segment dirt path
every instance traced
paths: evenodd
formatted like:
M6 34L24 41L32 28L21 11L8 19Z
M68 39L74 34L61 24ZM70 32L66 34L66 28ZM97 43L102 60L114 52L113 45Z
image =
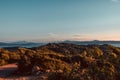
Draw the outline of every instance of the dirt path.
M0 67L0 80L44 80L40 78L42 77L42 78L45 78L44 75L36 76L28 76L14 77L10 77L9 75L15 71L16 71L18 67L17 68L17 64L7 64L9 65L1 66ZM40 76L41 76L41 77L40 77Z
M7 64L9 65L1 66L0 67L0 78L4 78L11 74L12 73L17 70L17 64Z

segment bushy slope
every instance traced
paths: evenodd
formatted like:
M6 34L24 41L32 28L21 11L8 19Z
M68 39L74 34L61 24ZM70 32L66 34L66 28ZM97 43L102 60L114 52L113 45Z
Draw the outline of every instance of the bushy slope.
M38 72L41 74L40 72L44 72L44 73L48 70L49 70L49 74L47 74L48 80L89 80L119 80L120 78L120 49L116 47L109 45L78 45L62 43L57 44L53 43L42 46L29 49L25 48L9 49L8 50L4 49L0 49L0 64L3 65L9 63L14 63L14 62L18 63L18 69L17 73L18 75L22 74L26 75L32 75ZM39 69L35 72L34 68L36 65ZM61 74L60 72L57 72L57 70L61 70Z

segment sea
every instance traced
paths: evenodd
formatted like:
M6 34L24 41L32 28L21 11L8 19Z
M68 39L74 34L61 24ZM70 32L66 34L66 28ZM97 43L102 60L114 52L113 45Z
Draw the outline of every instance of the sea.
M27 45L25 45L21 44L23 45L19 44L21 45L18 44L16 45L0 45L0 48L13 47L22 47L27 48L38 47L44 45L46 44L33 44L29 45L31 44Z
M120 44L109 44L115 46L116 47L120 47Z
M29 48L42 46L47 44L32 44L30 45L0 45L0 48L11 47L22 47ZM120 44L109 44L115 46L116 47L120 47ZM87 44L81 44L84 45L89 45ZM79 45L80 45L80 44L79 43Z

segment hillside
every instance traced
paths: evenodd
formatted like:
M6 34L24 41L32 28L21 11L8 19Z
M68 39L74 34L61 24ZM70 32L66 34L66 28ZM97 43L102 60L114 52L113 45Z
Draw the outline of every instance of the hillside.
M37 76L37 79L40 80L119 80L120 78L120 48L115 47L110 45L104 44L106 45L78 45L67 43L51 43L43 46L31 48L18 48L20 47L12 48L0 49L0 65L3 65L13 63L17 63L18 65L18 70L11 75L13 76L19 76L32 75ZM42 77L43 79L40 78Z

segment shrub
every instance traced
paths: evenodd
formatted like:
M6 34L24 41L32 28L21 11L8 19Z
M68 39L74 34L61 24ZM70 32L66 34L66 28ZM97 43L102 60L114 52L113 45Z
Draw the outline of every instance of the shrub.
M0 59L0 66L7 64L7 63L4 59Z

